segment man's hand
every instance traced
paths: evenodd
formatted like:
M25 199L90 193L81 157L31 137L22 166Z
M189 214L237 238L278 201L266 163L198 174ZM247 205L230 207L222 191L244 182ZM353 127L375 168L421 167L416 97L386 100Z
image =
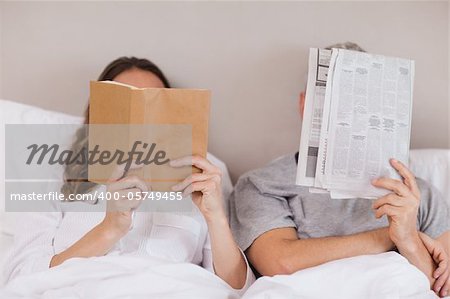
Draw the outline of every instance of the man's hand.
M386 215L390 223L389 232L391 238L398 248L403 247L407 247L416 245L419 238L416 226L418 212L420 201L420 192L414 176L404 164L392 158L390 162L394 169L396 169L403 179L403 181L387 178L381 178L371 181L375 187L384 188L393 192L386 195L374 202L373 207L375 211L375 216L379 218Z
M449 258L441 243L431 238L425 234L420 233L420 237L423 243L433 258L434 262L439 266L433 274L433 276L436 280L433 286L433 290L440 296L443 297L447 296L450 288L450 268Z
M420 192L413 174L401 162L391 159L390 163L402 177L402 181L388 178L381 178L373 181L374 186L386 189L393 192L378 199L373 205L377 219L385 215L387 216L390 224L389 229L389 235L401 254L426 275L430 283L430 288L433 287L436 280L433 275L436 269L435 262L420 238L417 228L417 219L420 201Z

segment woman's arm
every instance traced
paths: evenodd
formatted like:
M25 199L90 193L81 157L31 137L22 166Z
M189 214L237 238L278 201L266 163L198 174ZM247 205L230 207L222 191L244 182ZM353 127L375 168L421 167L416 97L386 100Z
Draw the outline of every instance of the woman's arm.
M222 216L214 220L207 220L208 227L211 243L211 247L214 270L216 274L224 280L231 286L236 289L240 289L244 287L247 279L247 266L242 254L234 239L226 217Z
M68 259L76 257L91 257L104 255L128 232L132 221L132 210L137 208L141 201L137 200L129 200L129 194L139 192L148 191L146 184L138 178L133 176L129 176L110 183L107 188L107 192L119 194L119 200L110 200L107 204L107 209L104 220L71 246L65 250L53 256L50 263L50 268L61 264ZM110 198L117 198L113 196Z
M108 224L105 216L105 220L100 223L87 233L79 240L67 249L53 256L50 262L50 267L58 266L68 259L76 257L89 257L105 255L121 238L124 234L120 231L116 229L112 225Z
M202 172L193 174L177 185L173 186L173 191L183 191L184 194L192 194L192 199L203 215L207 223L211 242L211 248L213 260L213 265L215 273L232 287L238 289L245 287L247 279L247 265L242 252L237 245L231 232L224 208L221 189L221 170L203 158L198 156L190 156L171 161L171 166L176 167L180 167L192 165L202 170Z

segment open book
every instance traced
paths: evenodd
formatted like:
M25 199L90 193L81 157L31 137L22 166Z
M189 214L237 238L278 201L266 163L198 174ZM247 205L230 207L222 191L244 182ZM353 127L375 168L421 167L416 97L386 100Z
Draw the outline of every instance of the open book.
M208 129L210 102L210 91L201 89L149 88L137 88L132 86L111 81L91 81L90 86L89 127L89 152L102 152L103 159L98 159L98 163L89 163L88 168L88 175L89 181L100 183L108 181L115 169L122 165L127 173L137 175L149 185L153 191L171 191L170 187L184 179L194 171L199 171L192 167L178 168L170 167L169 160L192 155L199 155L206 158L208 139ZM131 164L136 164L141 168L130 170Z
M371 180L382 176L396 178L400 178L396 171L389 165L389 159L394 158L408 165L414 72L414 61L410 60L341 49L330 50L310 48L308 79L299 153L296 184L310 187L310 192L330 192L332 198L347 198L351 197L374 198L384 195L389 191L376 188L371 185Z

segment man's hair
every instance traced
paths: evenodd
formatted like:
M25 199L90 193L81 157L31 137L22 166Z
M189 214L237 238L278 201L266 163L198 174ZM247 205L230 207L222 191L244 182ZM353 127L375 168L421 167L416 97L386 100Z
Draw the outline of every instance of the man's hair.
M362 52L367 52L357 44L352 42L350 42L346 41L348 42L338 43L334 44L327 47L325 49L331 50L332 48L336 48L350 50Z

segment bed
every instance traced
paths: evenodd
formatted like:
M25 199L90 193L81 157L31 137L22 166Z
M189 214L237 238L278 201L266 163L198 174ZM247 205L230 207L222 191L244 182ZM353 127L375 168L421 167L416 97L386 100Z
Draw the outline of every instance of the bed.
M303 292L305 298L311 298L309 292L312 288L325 289L315 284L314 276L323 277L324 273L333 273L338 272L340 276L349 274L336 269L342 269L342 265L349 265L348 269L351 269L350 265L369 265L383 259L399 265L396 270L406 265L402 257L387 253L381 257L362 257L345 261L338 261L310 269L309 271L302 271L291 278L280 276L272 278L265 277L259 280L244 294L243 298L302 298L299 292ZM411 150L410 167L416 175L430 182L442 192L450 206L450 179L449 175L450 161L450 150L440 149ZM0 99L0 120L1 124L0 137L4 141L4 123L20 123L31 124L35 123L62 124L82 124L81 118ZM181 284L182 277L191 276L191 280L182 282L194 284L209 280L211 286L208 290L192 295L198 298L218 298L222 296L230 298L238 298L242 295L228 289L219 280L185 264L177 274ZM15 213L6 213L0 210L0 270L7 252L11 247L13 241L12 232L12 221ZM431 293L409 294L401 295L394 290L386 294L386 298L403 298L418 299L435 298ZM4 205L4 166L0 172L0 204ZM411 276L408 283L417 280L416 286L420 286L424 281L420 274L413 271L407 271ZM94 270L99 273L110 270L109 266L116 265L117 259L104 260L104 268ZM365 281L354 281L361 288L370 288L372 281L370 275L365 275ZM297 283L290 284L290 279L299 279L310 282L310 287L301 289ZM329 287L341 288L343 282L337 278L334 282L327 281ZM59 274L64 275L65 271L75 276L74 268L70 268L71 264L69 262L67 268L63 268ZM162 273L169 270L160 266L157 261L153 261L149 268L156 267ZM45 287L45 280L39 287L32 282L37 280L30 279L28 284L38 290ZM396 281L396 286L386 286L387 289L400 287L405 280ZM4 158L4 144L3 141L0 145L0 157ZM105 289L110 289L114 284L113 280L105 284ZM142 277L136 277L127 272L128 278L145 279ZM127 261L132 264L143 265L136 261L131 260ZM326 293L322 293L322 298L328 298ZM366 268L359 268L358 271L366 271ZM357 298L349 294L347 298ZM4 161L0 161L0 165L4 165ZM151 273L146 279L156 273ZM378 295L377 299L383 298ZM292 285L298 286L294 289ZM145 293L145 289L140 290Z

